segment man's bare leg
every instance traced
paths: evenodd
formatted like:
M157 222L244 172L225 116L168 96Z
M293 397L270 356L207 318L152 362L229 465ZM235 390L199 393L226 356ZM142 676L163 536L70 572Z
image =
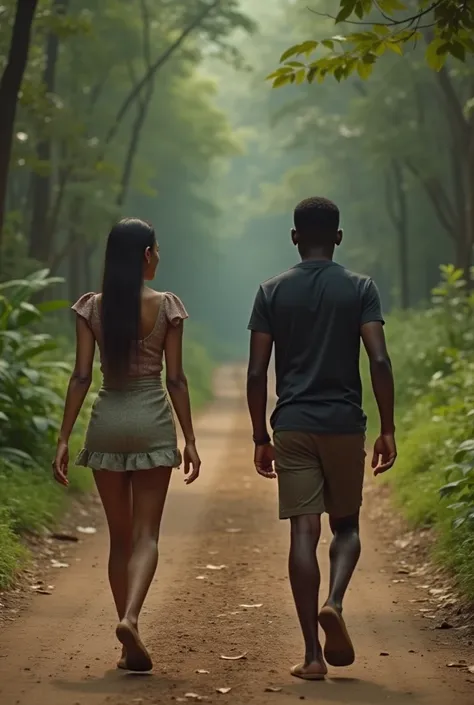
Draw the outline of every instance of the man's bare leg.
M347 517L341 518L330 517L330 525L334 536L330 549L330 585L328 598L319 615L319 621L326 635L326 641L324 655L328 663L334 666L347 666L354 662L355 656L352 643L342 616L343 600L361 553L361 547L359 533L359 513Z
M320 573L316 555L316 551L320 536L321 528L320 515L304 515L291 518L291 544L289 560L289 572L291 585L298 615L305 643L305 656L304 663L296 666L292 669L292 674L303 679L318 680L324 678L327 671L322 655L322 651L318 636L318 605L320 581Z

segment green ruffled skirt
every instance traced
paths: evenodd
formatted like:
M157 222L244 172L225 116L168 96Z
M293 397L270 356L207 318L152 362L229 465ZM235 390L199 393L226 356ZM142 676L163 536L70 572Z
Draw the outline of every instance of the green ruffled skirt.
M119 389L102 386L94 403L83 449L76 458L76 465L89 467L95 470L130 471L160 467L179 467L181 463L181 455L177 447L177 436L172 410L160 377L131 378L124 388Z

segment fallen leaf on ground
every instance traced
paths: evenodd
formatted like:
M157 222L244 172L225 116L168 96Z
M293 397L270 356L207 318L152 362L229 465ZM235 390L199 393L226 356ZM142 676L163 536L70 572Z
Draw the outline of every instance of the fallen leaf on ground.
M248 652L245 652L239 655L233 656L220 655L220 659L224 660L233 661L235 661L240 660L246 658Z
M257 604L243 604L239 605L240 607L245 609L252 608L259 608L263 606L263 603L259 603Z
M196 701L202 700L202 697L199 695L195 693L189 692L191 693L186 693L184 697L189 700L198 700Z
M206 567L206 569L215 571L219 571L224 569L228 566L224 565L220 565L218 566L216 565L208 564Z
M281 692L282 688L280 687L266 687L264 692L270 692L274 693Z
M52 595L52 592L43 588L38 588L33 591L37 594L46 595Z
M65 568L69 567L69 564L67 563L61 562L55 559L51 559L51 563L52 567L57 568Z
M71 542L78 542L78 537L71 534L58 532L54 532L56 533L51 534L51 538L55 539L55 540Z
M91 535L96 533L97 531L97 529L93 527L84 527L78 526L77 529L78 532L85 534L89 534Z
M201 576L197 576L196 579L199 580L205 580L206 578L205 576L199 575Z
M199 674L209 674L210 672L210 671L203 669L200 669L196 670L196 673Z
M411 542L410 540L404 539L397 539L394 543L396 547L403 549L407 547Z
M467 665L465 663L457 662L451 662L447 664L446 664L448 668L463 668Z
M221 688L217 688L216 691L217 692L221 694L225 694L229 693L232 689L227 687L223 687Z

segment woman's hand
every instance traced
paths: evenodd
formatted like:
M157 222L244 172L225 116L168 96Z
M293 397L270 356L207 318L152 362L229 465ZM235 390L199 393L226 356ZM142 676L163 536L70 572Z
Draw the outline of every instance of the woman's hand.
M199 477L200 471L201 461L194 442L188 442L185 447L183 456L184 462L184 469L185 475L189 475L191 467L192 469L191 474L185 480L186 484L191 484Z
M68 474L69 455L69 451L67 442L59 440L58 442L55 459L52 464L54 479L60 484L66 487L69 485Z

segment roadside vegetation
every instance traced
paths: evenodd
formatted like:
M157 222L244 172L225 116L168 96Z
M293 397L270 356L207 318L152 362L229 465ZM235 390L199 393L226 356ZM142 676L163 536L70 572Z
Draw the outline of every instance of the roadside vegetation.
M395 468L385 477L393 489L395 501L412 525L434 527L436 534L436 557L457 576L460 588L469 598L474 599L474 293L467 288L462 271L452 266L442 266L442 282L433 290L431 306L423 309L389 314L386 327L388 343L396 378L397 398L397 432L399 456ZM370 428L376 432L376 410L369 394L370 384L365 367L365 385Z

